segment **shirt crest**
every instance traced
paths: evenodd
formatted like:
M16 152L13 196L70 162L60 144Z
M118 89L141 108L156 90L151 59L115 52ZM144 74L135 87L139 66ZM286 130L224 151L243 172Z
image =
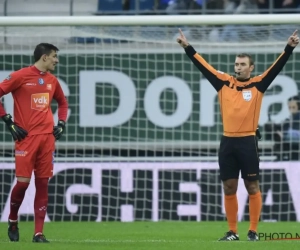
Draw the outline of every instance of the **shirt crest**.
M252 91L250 90L243 90L242 92L243 96L243 99L246 101L250 101L252 98Z

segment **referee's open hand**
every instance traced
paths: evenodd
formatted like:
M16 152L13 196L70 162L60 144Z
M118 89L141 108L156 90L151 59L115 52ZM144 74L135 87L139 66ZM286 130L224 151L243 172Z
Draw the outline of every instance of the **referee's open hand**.
M288 42L289 45L293 47L296 47L297 46L299 42L299 38L297 34L298 32L298 30L295 30L293 34L289 37Z
M181 29L179 27L179 31L180 35L177 39L177 41L181 47L185 48L189 45L188 42Z

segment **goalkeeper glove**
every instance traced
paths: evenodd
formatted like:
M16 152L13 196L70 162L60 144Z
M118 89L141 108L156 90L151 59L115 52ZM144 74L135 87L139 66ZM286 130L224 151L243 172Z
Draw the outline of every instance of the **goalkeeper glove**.
M28 134L28 132L22 128L17 126L12 120L12 116L9 114L7 114L3 116L2 115L2 119L6 124L10 132L11 133L14 140L14 141L18 140L19 141L23 140Z
M59 120L57 126L54 126L53 134L56 140L59 140L64 132L65 128L65 122L61 120Z

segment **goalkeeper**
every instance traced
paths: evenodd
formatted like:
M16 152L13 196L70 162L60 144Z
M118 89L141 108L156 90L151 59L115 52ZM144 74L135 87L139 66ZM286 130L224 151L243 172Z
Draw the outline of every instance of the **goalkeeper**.
M10 199L10 212L8 220L8 236L11 241L19 241L18 212L23 200L33 172L35 176L35 184L36 192L34 202L34 209L35 229L32 241L34 242L47 243L48 241L43 234L44 221L48 204L48 180L53 174L53 166L55 146L55 140L59 140L65 129L65 123L67 116L68 104L61 87L56 77L49 72L54 70L58 60L57 56L58 48L51 44L46 43L42 43L37 45L34 51L34 56L35 64L24 68L14 72L0 83L0 97L11 92L14 100L14 112L13 117L9 114L7 114L0 101L0 115L7 126L15 142L15 172L17 180L16 185L13 187ZM59 119L58 124L54 126L53 116L50 105L53 98L58 102L58 115Z
M249 195L249 203L250 225L248 233L248 240L253 241L258 240L257 228L260 216L262 204L262 199L259 184L259 160L256 135L262 100L264 93L285 65L293 51L300 41L297 35L297 30L289 37L284 50L275 62L262 75L251 77L251 73L254 68L254 63L250 55L244 53L236 56L234 67L235 73L235 77L215 69L202 58L188 42L181 30L179 30L180 34L177 41L184 49L186 54L194 64L202 73L216 90L218 94L223 125L223 135L221 139L219 153L219 168L225 196L225 209L229 231L219 240L224 241L232 241L239 240L237 225L238 203L236 193L238 185L238 180L240 171Z

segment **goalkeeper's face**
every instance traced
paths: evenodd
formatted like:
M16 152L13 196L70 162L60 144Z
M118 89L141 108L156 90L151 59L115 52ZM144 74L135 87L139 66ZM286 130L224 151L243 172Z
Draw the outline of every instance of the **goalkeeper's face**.
M58 59L57 52L53 50L52 50L50 54L45 56L44 65L44 66L47 70L48 71L54 71L55 69L56 64L60 61Z
M248 57L236 57L234 69L235 69L235 72L237 80L244 80L250 78L252 72L254 68L254 65L250 65L250 61Z

